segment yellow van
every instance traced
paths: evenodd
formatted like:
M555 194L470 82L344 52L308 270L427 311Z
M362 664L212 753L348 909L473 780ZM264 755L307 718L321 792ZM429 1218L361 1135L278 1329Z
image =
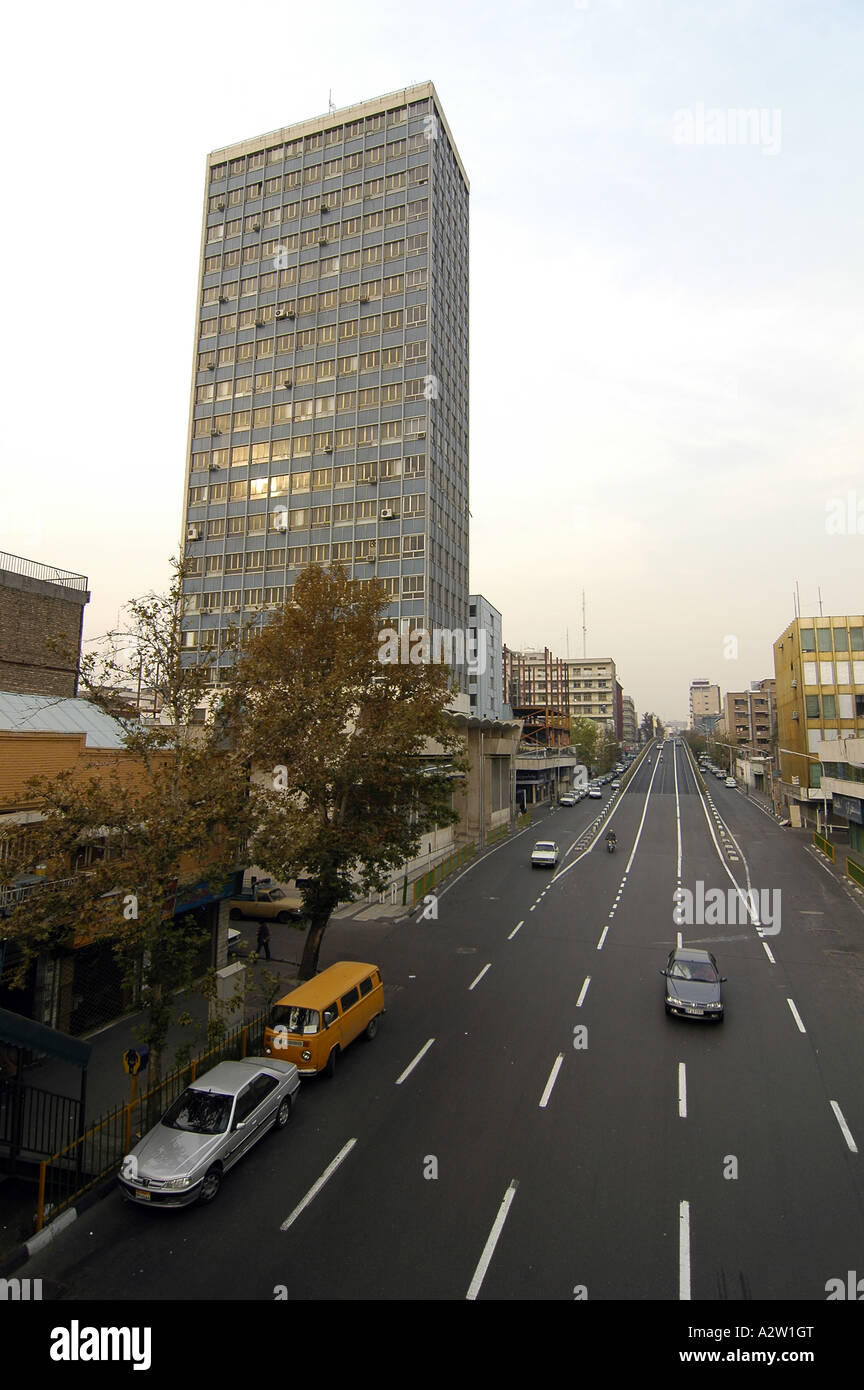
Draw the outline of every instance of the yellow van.
M323 1074L329 1078L334 1075L338 1054L362 1033L370 1040L377 1034L379 1017L385 1012L382 980L378 967L367 963L341 962L331 966L275 1003L264 1036L264 1054L294 1063L301 1075Z

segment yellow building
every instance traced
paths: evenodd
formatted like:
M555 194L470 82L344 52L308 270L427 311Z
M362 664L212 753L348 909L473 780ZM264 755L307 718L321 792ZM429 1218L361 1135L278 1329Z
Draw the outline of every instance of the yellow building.
M864 615L832 617L795 618L774 643L780 799L793 825L815 825L826 800L821 784L820 744L864 735Z

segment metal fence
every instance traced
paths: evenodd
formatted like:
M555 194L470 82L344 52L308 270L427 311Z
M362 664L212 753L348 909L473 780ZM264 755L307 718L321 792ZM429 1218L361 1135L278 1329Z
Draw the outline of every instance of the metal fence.
M68 1143L78 1130L80 1106L80 1099L20 1084L20 1081L0 1080L0 1144L9 1148L13 1159L17 1153L24 1151L30 1154L50 1154L60 1144Z
M413 901L415 905L420 901L439 883L453 872L476 853L476 845L472 842L453 852L438 864L413 882Z
M819 833L814 830L814 843L833 863L835 859L835 848L833 844Z
M4 552L0 552L0 570L85 591L88 587L88 578L82 575L30 560Z
M262 1046L267 1014L262 1013L224 1036L220 1043L174 1071L157 1086L107 1113L80 1137L40 1163L36 1229L41 1230L46 1220L57 1216L83 1194L118 1168L124 1156L203 1069L208 1069L221 1061L255 1055Z
M846 858L846 874L860 887L864 888L864 869L849 857Z

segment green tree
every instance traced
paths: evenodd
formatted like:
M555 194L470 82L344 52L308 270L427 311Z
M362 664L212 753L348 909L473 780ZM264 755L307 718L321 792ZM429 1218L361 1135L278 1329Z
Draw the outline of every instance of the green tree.
M580 760L590 770L595 765L598 755L599 727L593 720L580 716L570 718L570 741Z
M151 1079L159 1082L164 1042L174 1015L176 991L188 984L202 937L192 918L173 918L175 895L183 877L218 887L237 863L237 842L248 827L249 806L247 769L214 722L201 723L198 714L208 689L207 665L185 666L181 662L182 565L176 561L170 591L129 602L127 631L110 633L80 664L81 694L118 721L121 745L114 759L85 755L74 768L51 778L35 777L30 784L42 817L21 837L19 827L7 827L10 852L5 879L38 869L45 882L5 920L4 933L18 942L23 953L15 981L22 983L29 963L41 952L109 941L128 987L135 989L146 1018L139 1035L151 1048ZM154 696L157 718L144 723L119 691L138 679Z
M241 651L225 711L238 745L255 769L251 787L255 827L250 846L250 858L280 880L299 879L308 926L299 978L315 975L324 934L335 906L362 891L385 888L389 874L417 852L422 832L457 821L452 805L454 781L466 772L462 741L444 710L453 697L449 667L422 659L427 654L417 642L407 663L382 660L381 615L389 601L382 584L361 585L348 579L341 568L310 566L296 579L291 600Z

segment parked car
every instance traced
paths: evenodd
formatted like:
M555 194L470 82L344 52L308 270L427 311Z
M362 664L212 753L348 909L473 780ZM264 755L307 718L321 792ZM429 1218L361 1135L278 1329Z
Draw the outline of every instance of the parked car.
M542 841L536 842L531 857L531 867L554 867L558 864L559 852L557 844L553 842Z
M229 917L234 920L244 917L259 919L264 918L282 923L302 916L303 904L302 894L296 888L287 890L277 886L267 885L262 887L257 884L253 891L244 892L229 900Z
M722 1022L724 1017L721 985L727 978L720 975L715 957L707 951L688 947L678 947L670 953L665 968L659 972L665 977L665 1011L667 1015L707 1018Z
M731 776L727 776L725 780L725 787L736 788L737 786L736 779Z
M611 781L611 789L615 790L619 789L621 784L619 779L616 778Z
M215 1199L225 1173L271 1128L282 1129L289 1121L300 1082L296 1065L276 1058L252 1057L239 1061L223 1062L195 1079L124 1159L118 1180L126 1200L159 1208L185 1206L197 1201L206 1204Z
M588 797L594 799L602 799L603 792L599 786L591 785L588 790Z
M282 1056L294 1056L301 1077L322 1074L330 1080L334 1076L337 1060L348 1046L361 1035L371 1041L377 1034L380 1019L385 1011L383 984L379 967L371 963L339 962L329 967L274 1003L264 1037L264 1052L268 1057L274 1052Z
M564 793L559 798L559 805L568 807L576 805L577 799L573 793Z

